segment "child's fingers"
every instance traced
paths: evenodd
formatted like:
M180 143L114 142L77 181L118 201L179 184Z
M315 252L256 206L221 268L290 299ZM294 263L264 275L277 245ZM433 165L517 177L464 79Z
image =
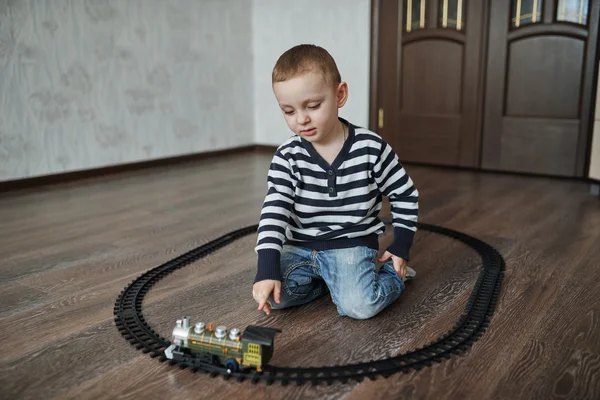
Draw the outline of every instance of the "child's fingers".
M387 260L391 257L391 253L387 252L389 251L384 251L386 252L383 254L382 255L379 259L380 262L383 262Z
M263 310L264 307L268 305L267 301L268 297L267 295L260 294L254 299L259 303L258 310Z
M264 311L267 315L270 314L271 310L271 306L267 301L264 306Z
M406 263L404 262L402 262L400 268L400 276L403 281L405 280L406 274Z
M259 311L263 311L267 314L270 314L271 309L271 305L268 301L268 295L261 295L257 298L257 302L259 303L258 309Z
M266 299L260 299L262 300L258 300L259 306L258 304L258 309L259 311L263 310L264 306L265 308L266 303Z
M271 293L273 293L274 300L278 303L280 303L280 298L281 286L278 281L274 286L265 290L265 288L259 288L253 291L253 297L258 304L258 310L263 311L267 314L270 314L272 307L268 300Z
M401 278L403 280L405 279L406 271L406 265L404 262L400 261L395 261L394 264L394 268L398 274Z

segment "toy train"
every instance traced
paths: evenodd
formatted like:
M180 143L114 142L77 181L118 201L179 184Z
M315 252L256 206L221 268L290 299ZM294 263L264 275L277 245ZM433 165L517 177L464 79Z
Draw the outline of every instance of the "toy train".
M242 334L238 328L227 329L224 325L213 327L212 322L207 325L203 322L198 322L194 326L190 326L188 317L184 317L177 321L172 333L172 343L164 352L167 359L184 362L195 367L200 367L208 364L227 368L228 373L253 369L260 373L272 357L274 346L274 337L280 330L252 325L248 326Z

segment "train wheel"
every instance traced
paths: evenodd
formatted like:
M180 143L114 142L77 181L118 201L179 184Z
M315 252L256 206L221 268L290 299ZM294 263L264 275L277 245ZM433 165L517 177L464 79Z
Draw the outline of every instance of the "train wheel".
M228 373L230 373L237 372L239 369L239 365L237 361L233 359L229 359L224 364L228 371Z

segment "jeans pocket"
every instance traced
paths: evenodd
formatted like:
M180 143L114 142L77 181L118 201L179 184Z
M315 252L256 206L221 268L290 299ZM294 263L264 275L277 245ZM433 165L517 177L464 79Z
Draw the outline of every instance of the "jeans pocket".
M306 295L311 292L311 288L312 278L303 276L298 277L290 276L286 282L287 289L291 295L296 296L301 296Z
M311 264L302 264L293 267L289 272L285 278L284 283L287 293L291 296L304 296L310 293L314 286L313 279L309 274L312 272L306 269L312 269Z

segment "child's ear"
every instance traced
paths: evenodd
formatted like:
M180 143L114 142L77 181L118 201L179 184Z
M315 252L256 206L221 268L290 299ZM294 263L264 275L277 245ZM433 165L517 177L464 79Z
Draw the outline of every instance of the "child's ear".
M341 82L337 87L336 92L336 96L337 104L338 108L339 108L343 107L348 97L348 86L346 82Z

